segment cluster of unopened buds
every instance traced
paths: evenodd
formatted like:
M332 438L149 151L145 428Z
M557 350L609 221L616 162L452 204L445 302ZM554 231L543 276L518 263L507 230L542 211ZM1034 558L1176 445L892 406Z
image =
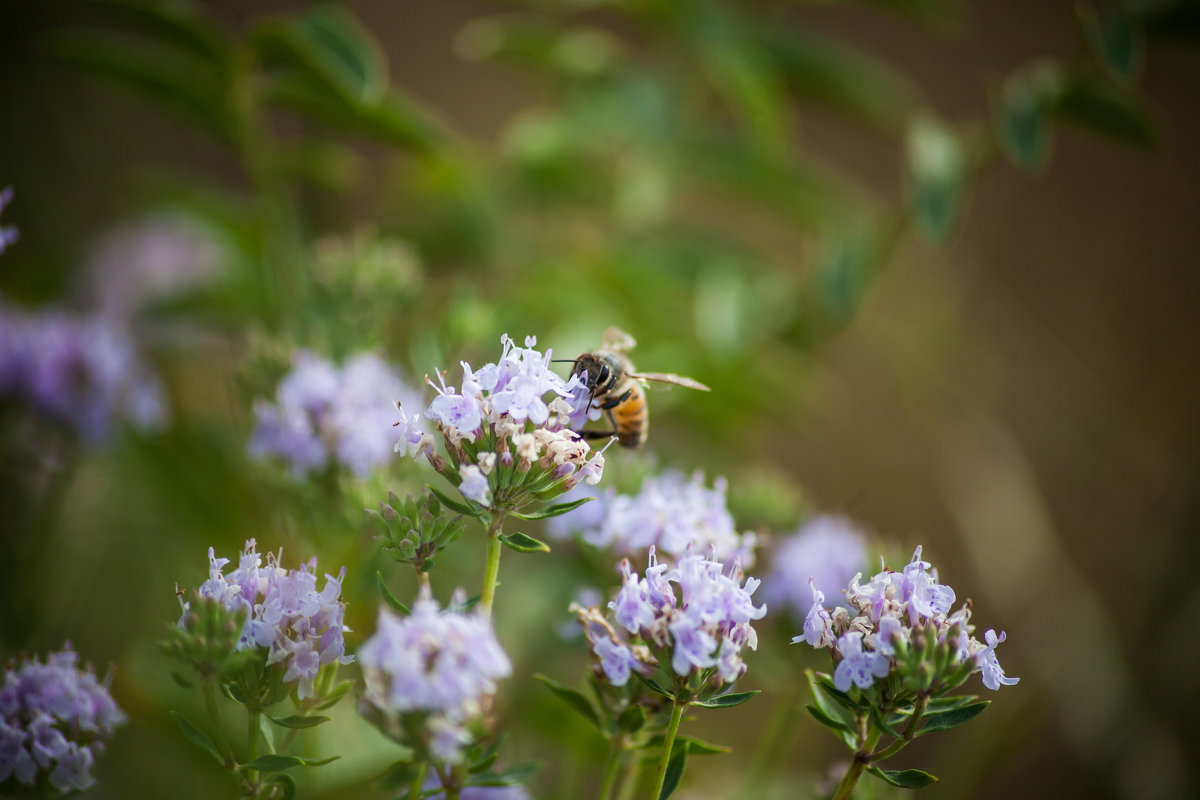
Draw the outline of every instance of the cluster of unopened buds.
M417 459L423 456L470 501L483 508L517 508L529 501L545 501L568 491L581 482L592 485L600 481L604 465L603 450L593 452L585 439L574 430L585 421L589 412L589 393L576 375L565 381L550 369L551 350L544 354L534 349L536 338L528 336L525 348L517 347L507 335L501 338L503 350L498 363L489 363L476 370L464 361L461 390L447 384L444 372L438 372L438 382L428 381L437 394L422 413L410 413L399 403L401 436L394 449ZM425 430L423 419L433 420L444 445L444 456L435 452L435 436Z

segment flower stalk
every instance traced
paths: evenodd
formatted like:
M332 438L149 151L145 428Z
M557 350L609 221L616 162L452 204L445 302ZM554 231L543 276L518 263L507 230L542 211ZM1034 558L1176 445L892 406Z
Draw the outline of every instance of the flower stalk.
M673 746L686 704L673 700L670 721L666 731L655 784L656 788L651 796L652 800L657 800L661 795L672 754Z

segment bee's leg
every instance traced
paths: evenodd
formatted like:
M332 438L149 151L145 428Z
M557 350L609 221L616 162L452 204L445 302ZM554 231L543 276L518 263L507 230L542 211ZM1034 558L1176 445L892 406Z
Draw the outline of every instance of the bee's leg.
M633 392L633 389L629 389L619 397L601 404L598 408L605 410L610 410L616 407L630 398Z

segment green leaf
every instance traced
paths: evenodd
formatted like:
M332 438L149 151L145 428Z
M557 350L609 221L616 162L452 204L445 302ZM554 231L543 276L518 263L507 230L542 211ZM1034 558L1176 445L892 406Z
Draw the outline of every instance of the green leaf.
M146 2L142 0L92 0L92 5L103 10L106 16L139 29L159 42L182 49L197 57L219 64L227 57L229 48L224 33L207 14L203 6L198 3Z
M212 756L217 763L224 764L225 760L214 743L208 735L176 711L171 710L170 714L175 720L183 735L192 743Z
M934 244L944 243L954 230L959 219L967 167L967 159L963 145L955 132L933 117L923 115L915 118L910 125L906 139L909 201L917 232Z
M344 697L354 686L354 681L350 680L344 680L333 687L328 694L324 695L324 701L316 708L319 710L326 710L332 707Z
M752 690L746 692L725 694L716 696L703 701L693 701L691 705L707 708L724 708L736 706L746 702L755 695L760 693L760 690Z
M882 713L876 706L872 705L870 711L870 718L875 727L887 735L897 739L903 738L903 734L897 731L890 720L884 717Z
M519 552L550 552L550 546L539 540L522 533L515 533L507 535L503 534L499 536L500 540L508 547Z
M1080 3L1076 8L1080 26L1089 47L1100 63L1114 79L1129 85L1139 76L1145 64L1146 46L1144 34L1124 9L1114 8L1099 15L1091 5Z
M445 494L431 485L427 485L427 489L444 505L454 511L465 516L475 517L479 517L481 512L472 509L468 506L454 500L445 495Z
M634 674L642 683L655 692L668 698L674 699L674 695L652 679L641 675L641 674L634 670Z
M684 741L688 747L689 754L694 755L707 755L726 754L732 752L732 748L723 746L708 742L692 736L678 736L676 742Z
M263 25L252 35L252 41L268 55L287 55L304 66L352 105L376 105L383 99L388 90L388 73L385 54L377 41L348 10L336 5L317 5L296 17Z
M806 704L805 707L814 718L822 724L838 731L849 732L850 728L844 723L832 717L821 709L815 706Z
M1066 81L1061 65L1051 61L1043 61L1019 71L1006 81L994 103L994 116L997 138L1004 152L1016 166L1031 171L1037 171L1043 168L1048 160L1051 146L1050 113L1064 90Z
M570 707L583 716L597 729L601 728L599 716L590 702L582 693L541 674L535 674L534 677L545 685Z
M686 766L687 756L690 748L686 742L681 742L676 739L664 778L661 790L658 796L658 800L665 800L671 796L681 779Z
M540 520L558 516L569 512L594 499L593 497L586 497L575 501L553 505L527 514L516 512L512 512L512 516L526 520Z
M340 755L321 760L313 760L291 755L273 754L268 754L259 757L248 763L238 765L238 769L247 771L274 772L286 770L296 766L322 766L339 759Z
M849 726L851 719L846 712L857 712L864 709L848 695L836 689L829 678L823 674L815 673L811 670L806 670L806 675L813 698L819 708L832 718L840 720Z
M981 701L959 708L930 715L924 716L924 724L918 732L918 736L937 731L946 730L960 726L968 722L989 706L991 701Z
M489 771L468 776L466 784L476 786L505 786L523 783L539 769L539 764L529 763L512 766L499 773Z
M1149 149L1158 143L1157 129L1147 109L1137 97L1106 81L1088 76L1077 76L1068 83L1055 108L1055 114L1061 120L1125 144Z
M187 689L193 688L195 684L175 671L171 671L170 676L175 683L182 688Z
M897 771L886 771L876 767L867 767L869 772L889 784L897 787L913 789L926 786L937 781L936 776L918 769L909 769Z
M960 695L962 696L943 697L933 698L928 702L925 712L926 716L963 707L978 700L978 696L974 695Z
M295 715L281 718L268 715L271 721L275 724L281 727L299 729L314 727L330 720L330 717L318 715Z
M383 577L381 571L377 571L377 586L385 602L393 609L407 616L411 613L409 609L404 603L394 596L387 586Z
M470 766L468 771L472 774L483 772L490 768L498 758L498 751L494 751L486 754L481 758Z

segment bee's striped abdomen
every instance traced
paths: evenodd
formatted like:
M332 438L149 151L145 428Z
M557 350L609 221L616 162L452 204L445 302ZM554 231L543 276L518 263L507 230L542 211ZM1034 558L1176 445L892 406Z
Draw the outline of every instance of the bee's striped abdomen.
M618 434L618 440L621 445L628 447L639 447L645 439L648 429L648 417L644 391L641 385L636 382L631 382L631 392L629 397L611 410L614 426Z

